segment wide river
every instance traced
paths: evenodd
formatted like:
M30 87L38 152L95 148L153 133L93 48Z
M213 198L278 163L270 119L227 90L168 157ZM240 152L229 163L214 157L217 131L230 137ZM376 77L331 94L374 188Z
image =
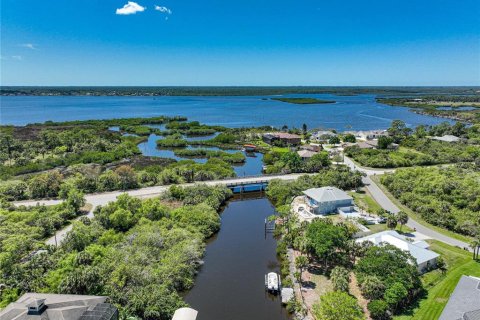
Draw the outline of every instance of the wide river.
M374 95L342 96L323 94L319 95L284 95L290 97L314 97L322 99L335 100L335 104L298 105L272 100L267 96L185 97L172 96L154 97L106 97L70 96L0 96L0 124L23 125L34 122L97 119L104 119L128 117L150 117L162 115L171 116L179 115L208 124L235 127L269 125L279 127L284 125L300 128L304 122L310 128L326 128L340 131L382 129L388 128L394 119L401 119L412 127L422 124L436 124L446 120L412 113L406 108L389 106L377 103Z
M265 292L264 281L264 275L271 271L279 272L280 268L276 253L276 241L271 234L264 234L264 219L269 216L275 214L274 208L266 198L252 199L253 194L241 200L230 201L221 215L221 228L218 234L209 241L204 259L204 263L196 279L194 287L187 293L185 300L193 308L199 311L198 320L274 320L285 320L290 318L285 309L281 305L280 297L271 295Z

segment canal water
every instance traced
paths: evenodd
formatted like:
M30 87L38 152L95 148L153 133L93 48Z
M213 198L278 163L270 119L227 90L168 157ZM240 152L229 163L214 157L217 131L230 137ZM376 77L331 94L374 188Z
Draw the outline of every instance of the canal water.
M199 311L197 320L281 320L292 319L281 304L280 297L271 295L264 291L264 275L270 271L279 272L280 267L276 254L276 241L271 234L264 234L264 219L276 212L269 201L265 197L255 199L253 194L242 199L230 201L221 215L221 228L218 234L209 241L204 259L204 264L196 278L195 285L185 296L185 300L193 308Z
M157 147L156 141L165 138L154 134L151 134L146 141L139 144L138 146L143 155L147 156L169 158L174 159L178 161L183 160L193 160L199 163L204 163L208 160L204 158L189 158L179 157L175 155L173 150L169 149L161 149ZM243 164L233 165L234 170L238 177L249 176L262 174L263 158L263 154L258 152L253 153L245 153L246 156L246 160ZM192 149L199 148L216 151L224 151L229 153L244 152L240 150L226 149L221 149L216 147L200 146L189 146L185 149ZM210 136L192 137L185 139L189 141L196 140L206 140L211 139L214 135Z

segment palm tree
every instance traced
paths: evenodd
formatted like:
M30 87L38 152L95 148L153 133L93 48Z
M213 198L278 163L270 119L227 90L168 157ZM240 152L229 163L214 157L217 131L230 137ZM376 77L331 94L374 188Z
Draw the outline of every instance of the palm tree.
M300 283L302 280L302 276L304 268L306 268L308 265L308 260L306 256L301 255L301 256L296 257L295 261L295 265L300 271Z
M401 225L400 230L401 232L403 225L404 225L408 222L409 218L407 214L403 211L399 211L395 216L398 222Z
M394 214L389 214L387 218L387 219L386 223L388 228L392 229L392 230L396 228L398 222Z
M480 237L478 237L471 241L470 247L473 249L473 258L474 260L479 258L480 256Z

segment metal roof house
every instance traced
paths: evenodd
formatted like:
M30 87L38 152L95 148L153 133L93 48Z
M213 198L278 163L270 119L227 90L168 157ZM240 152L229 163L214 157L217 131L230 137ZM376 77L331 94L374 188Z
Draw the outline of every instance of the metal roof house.
M321 188L314 188L303 191L303 193L305 196L306 203L311 213L322 215L336 213L337 209L341 207L347 207L353 205L353 198L343 191L337 188L333 187L323 187Z
M19 298L16 302L10 304L0 312L0 320L81 320L118 320L118 311L116 307L106 302L107 297L103 296L72 295L64 294L30 293L26 293Z
M480 320L480 278L470 276L462 275L454 291L450 297L439 319L440 320Z
M408 251L416 261L419 272L425 272L428 268L436 266L436 261L439 256L440 255L428 249L430 245L424 241L419 241L413 242L409 241L407 237L401 235L397 232L392 230L390 231L384 231L363 237L356 240L357 243L361 243L367 241L371 242L375 245L382 245L382 243L388 243L404 251Z

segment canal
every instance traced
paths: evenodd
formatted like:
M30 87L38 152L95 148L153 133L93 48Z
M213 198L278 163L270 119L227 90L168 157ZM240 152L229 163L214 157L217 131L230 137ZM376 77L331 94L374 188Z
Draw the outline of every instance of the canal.
M266 198L255 198L253 194L241 199L237 198L229 202L221 215L221 228L218 234L208 242L204 259L204 264L196 278L195 285L185 296L185 300L193 308L199 311L197 320L243 320L292 319L281 305L280 297L267 294L264 289L264 275L270 271L279 272L280 268L276 253L276 241L271 234L264 234L264 221L266 217L275 214L274 208Z

